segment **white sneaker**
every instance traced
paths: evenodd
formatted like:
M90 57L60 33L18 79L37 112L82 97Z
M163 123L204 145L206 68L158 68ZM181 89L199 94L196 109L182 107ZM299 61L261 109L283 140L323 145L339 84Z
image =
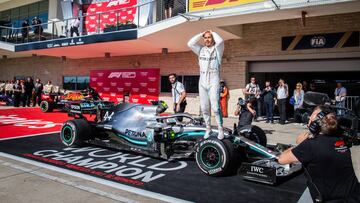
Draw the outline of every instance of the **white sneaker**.
M208 139L210 136L211 130L212 129L207 127L206 130L204 137L204 139Z
M216 137L220 140L224 139L224 131L222 127L219 127L218 130L218 137Z

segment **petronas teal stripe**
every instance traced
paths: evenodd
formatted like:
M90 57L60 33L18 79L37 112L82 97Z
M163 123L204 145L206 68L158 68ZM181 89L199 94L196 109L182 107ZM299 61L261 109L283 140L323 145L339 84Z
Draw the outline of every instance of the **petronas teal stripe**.
M122 134L117 134L118 136L134 144L141 145L142 145L146 146L147 144L147 142L146 141L142 141L134 140L125 136L121 135Z
M184 136L204 136L205 132L206 131L202 131L198 132L189 132L178 134L177 133L176 138L178 138Z

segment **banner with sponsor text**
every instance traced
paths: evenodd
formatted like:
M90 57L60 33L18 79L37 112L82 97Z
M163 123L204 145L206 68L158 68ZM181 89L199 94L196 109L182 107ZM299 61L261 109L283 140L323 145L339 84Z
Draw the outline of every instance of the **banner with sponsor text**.
M90 34L93 33L97 33L97 31L102 32L105 27L111 25L116 26L117 23L121 23L124 24L129 21L133 22L137 11L136 6L138 0L115 0L113 1L99 2L86 5L83 6L84 15L86 15L84 22L84 26L86 33Z
M134 103L149 104L153 101L159 99L159 93L160 69L115 69L113 70L90 70L90 86L94 88L100 95L104 100L109 101L118 102L122 102L124 98L124 95L129 94L129 102Z
M188 2L188 6L189 12L193 12L200 11L215 9L228 7L237 6L245 4L255 3L259 2L263 2L266 0L189 0Z

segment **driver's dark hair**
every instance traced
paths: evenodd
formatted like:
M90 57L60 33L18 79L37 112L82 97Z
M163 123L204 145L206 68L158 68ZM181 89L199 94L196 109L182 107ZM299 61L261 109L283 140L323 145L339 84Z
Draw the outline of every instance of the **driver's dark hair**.
M174 73L170 73L168 76L168 77L173 76L176 78L177 78L177 75Z

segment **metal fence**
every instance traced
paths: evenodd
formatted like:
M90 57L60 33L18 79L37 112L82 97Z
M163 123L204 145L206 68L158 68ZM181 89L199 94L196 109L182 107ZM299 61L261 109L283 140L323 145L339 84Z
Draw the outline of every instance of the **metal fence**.
M58 38L71 38L71 24L77 18L70 18L70 19L51 21L36 25L30 25L26 27L12 27L0 26L0 41L16 44L27 43L57 39ZM120 12L125 10L132 9L137 9L137 14L136 22L132 22L136 25L128 27L133 29L147 26L165 19L164 11L165 9L163 0L153 0L143 4L105 12L88 15L80 16L81 25L85 25L84 24L86 18L90 18L94 19L98 22L101 22L102 15L113 13L115 12L116 16L116 21L113 31L121 31L120 27L124 27L121 22ZM186 0L174 0L173 16L186 12ZM86 32L83 26L80 26L79 31L81 36L84 36L92 34L99 34L104 32L103 27L98 23L95 28L96 32ZM152 9L148 19L141 19L142 12L147 11L150 6Z
M346 96L345 99L345 108L352 110L353 110L357 107L354 106L358 103L356 103L360 98L360 96Z

